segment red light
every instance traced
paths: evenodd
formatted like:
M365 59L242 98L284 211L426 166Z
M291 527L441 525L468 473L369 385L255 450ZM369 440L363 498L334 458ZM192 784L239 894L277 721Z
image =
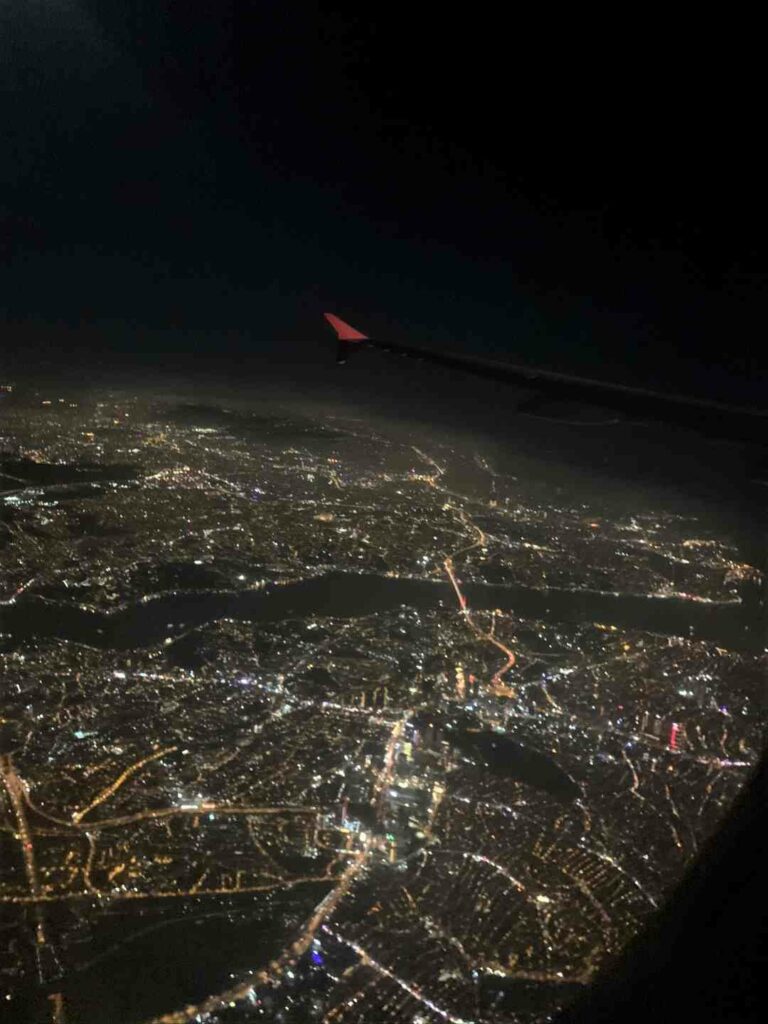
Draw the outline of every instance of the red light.
M336 332L338 339L344 341L367 340L367 336L358 331L343 321L332 313L323 313L326 319Z

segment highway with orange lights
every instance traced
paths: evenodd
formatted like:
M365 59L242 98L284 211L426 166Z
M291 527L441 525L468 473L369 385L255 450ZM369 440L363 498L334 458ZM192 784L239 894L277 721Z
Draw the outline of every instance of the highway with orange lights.
M35 924L35 956L37 965L38 981L44 986L59 974L58 956L47 932L44 907L44 893L40 883L35 854L33 835L28 823L25 806L26 790L25 784L15 771L11 754L0 755L0 774L9 797L16 821L16 836L20 842L24 866L32 902ZM50 997L53 1024L64 1024L65 1016L63 996L58 992Z

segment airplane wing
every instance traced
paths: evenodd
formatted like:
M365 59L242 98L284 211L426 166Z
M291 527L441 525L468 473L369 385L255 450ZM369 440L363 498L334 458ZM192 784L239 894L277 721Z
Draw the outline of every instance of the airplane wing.
M325 318L336 333L338 343L337 362L345 363L354 349L370 347L428 362L476 376L517 385L535 393L533 403L529 398L519 412L534 408L534 404L543 400L576 401L641 418L674 423L715 435L763 442L768 441L768 413L762 410L661 392L542 369L370 338L332 313L324 313Z

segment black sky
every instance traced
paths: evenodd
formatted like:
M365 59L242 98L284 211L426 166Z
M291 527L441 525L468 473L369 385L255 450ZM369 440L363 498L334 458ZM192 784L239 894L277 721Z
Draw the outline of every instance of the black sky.
M146 349L166 327L168 346L220 349L224 331L259 350L324 334L318 315L328 307L374 333L661 385L760 400L766 366L764 164L759 158L761 129L758 38L749 23L692 21L675 26L638 8L593 22L547 9L538 20L488 4L449 8L286 3L171 4L168 0L32 0L0 6L0 70L5 126L0 166L0 309L9 346L32 346L63 324L59 345Z

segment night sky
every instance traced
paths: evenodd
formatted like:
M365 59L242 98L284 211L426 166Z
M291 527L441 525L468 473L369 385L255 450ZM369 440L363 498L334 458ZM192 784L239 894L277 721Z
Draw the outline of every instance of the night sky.
M758 35L748 23L669 25L637 7L598 23L544 9L538 22L510 6L504 22L491 4L462 5L456 15L431 5L358 5L252 2L9 0L0 6L0 72L4 127L0 167L0 307L9 373L15 352L143 356L157 346L181 353L265 352L327 339L320 313L329 308L374 335L759 404L766 370L765 166L758 157L761 130Z

